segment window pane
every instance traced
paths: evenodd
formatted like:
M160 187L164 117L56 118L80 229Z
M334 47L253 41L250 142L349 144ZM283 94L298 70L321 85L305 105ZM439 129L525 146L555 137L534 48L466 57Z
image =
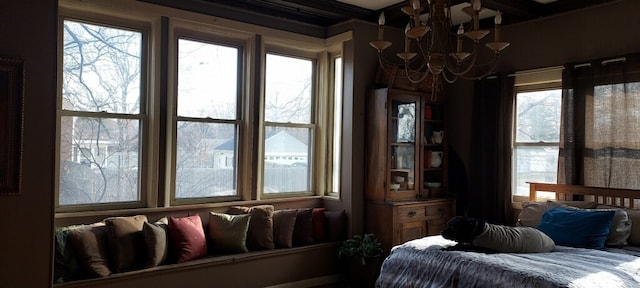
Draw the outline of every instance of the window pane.
M114 28L94 25L64 20L63 71L63 109L77 111L102 111L114 113L140 113L140 97L142 33Z
M238 95L237 91L238 85L238 58L239 52L236 48L182 39L178 40L178 97L177 112L179 116L221 119L236 119L237 108L236 104Z
M557 183L558 147L554 146L540 147L541 146L530 147L516 147L514 155L514 167L516 171L514 179L516 187L513 192L514 195L529 196L529 185L525 182Z
M269 122L292 123L302 123L307 124L311 122L312 96L312 88L313 62L309 60L276 55L270 54L266 54L266 61L265 90L265 121Z
M558 89L554 90L550 90L521 93L517 93L516 122L516 142L534 143L541 142L559 142L560 121L561 101L561 90Z
M310 191L309 171L310 163L309 161L311 137L311 129L307 128L271 127L266 127L264 169L264 193L299 192L305 192Z
M332 178L332 188L331 192L339 192L340 186L341 149L342 118L342 103L343 99L342 94L342 57L337 57L334 62L334 96L333 139L333 154L332 169L333 173Z
M139 187L139 171L140 163L139 150L140 146L139 129L139 120L133 120L109 118L62 117L61 122L60 157L59 205L89 204L136 201L140 200Z
M176 198L195 198L236 195L237 135L236 126L232 124L204 123L178 121L176 163Z

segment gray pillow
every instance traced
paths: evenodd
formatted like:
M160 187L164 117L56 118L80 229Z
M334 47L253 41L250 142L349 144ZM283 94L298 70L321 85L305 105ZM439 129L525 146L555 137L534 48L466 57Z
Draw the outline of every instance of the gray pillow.
M160 265L166 260L168 253L168 238L167 229L168 221L166 217L164 217L154 223L145 222L142 231L145 244L146 256L145 267L152 267Z
M233 215L211 212L210 212L208 233L214 250L221 252L233 253L242 252L248 252L246 244L248 227L251 216L250 214Z
M487 224L485 226L484 232L477 236L471 243L475 246L485 248L504 253L536 253L551 252L555 247L554 241L544 233L535 228L529 227L514 227L499 225Z

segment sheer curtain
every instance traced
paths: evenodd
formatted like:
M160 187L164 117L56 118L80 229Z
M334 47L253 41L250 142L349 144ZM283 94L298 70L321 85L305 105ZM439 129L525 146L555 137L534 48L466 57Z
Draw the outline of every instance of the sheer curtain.
M490 223L511 225L511 197L511 129L514 94L514 77L509 77L505 74L499 74L495 77L490 77L477 81L473 101L471 139L471 154L469 166L469 178L470 186L465 199L460 199L467 205L464 213L470 216L484 219Z
M640 189L640 55L633 55L610 60L600 60L578 65L567 65L563 74L563 108L558 176L558 182L561 183L613 188Z

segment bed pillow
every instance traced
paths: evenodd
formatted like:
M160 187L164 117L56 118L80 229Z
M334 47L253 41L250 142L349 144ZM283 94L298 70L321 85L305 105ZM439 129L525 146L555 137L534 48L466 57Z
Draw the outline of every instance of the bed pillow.
M296 221L297 211L294 209L287 209L285 210L276 210L273 217L274 223L274 243L276 247L283 248L290 248L293 246L292 241L293 237L293 233Z
M631 224L631 229L629 237L627 240L630 245L640 246L640 211L639 209L635 209L625 208L624 210L626 211L628 215L632 225Z
M553 201L549 200L544 202L526 201L522 203L522 210L519 215L515 226L520 226L537 227L540 223L543 213L548 210L553 208L564 207L569 208L589 209L596 208L597 203L592 201Z
M598 210L610 210L615 212L610 228L610 230L606 242L606 246L621 246L628 245L628 239L631 234L632 222L629 217L627 212L623 209L616 207L605 205L599 205L595 208Z
M145 267L154 267L160 265L166 260L168 253L168 240L167 227L168 219L164 217L154 223L144 222L142 231L145 244L146 256Z
M604 248L605 244L615 212L611 210L571 210L560 208L553 208L544 212L540 225L537 228L549 236L558 245L582 248L594 248L599 249Z
M111 217L104 220L106 225L109 229L108 240L112 266L115 272L122 272L141 267L144 257L144 240L142 237L142 232L143 224L147 222L147 217L144 215L138 215L127 217Z
M109 266L108 255L108 242L107 237L109 228L103 224L91 227L72 230L69 234L69 240L78 255L78 259L81 265L90 277L104 277L109 276L112 272Z
M250 223L251 215L247 214L234 215L210 212L208 231L209 238L211 241L213 248L217 251L227 253L240 253L249 252L246 245L247 239L247 234Z
M198 214L190 216L178 218L174 217L168 217L168 226L170 249L170 253L174 258L177 263L182 263L205 256L207 253L207 245L202 222L200 216Z
M247 235L247 248L252 251L257 250L274 249L273 228L273 219L274 205L260 205L251 207L235 206L229 208L228 213L232 215L245 214L251 214Z

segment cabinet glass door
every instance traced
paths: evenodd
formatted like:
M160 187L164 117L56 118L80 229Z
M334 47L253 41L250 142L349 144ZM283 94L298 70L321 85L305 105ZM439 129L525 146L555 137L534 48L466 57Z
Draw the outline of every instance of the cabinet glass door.
M391 99L390 144L391 166L390 173L390 186L391 192L405 192L414 196L417 187L415 184L416 180L417 163L416 159L417 151L416 145L417 125L417 105L416 100Z

